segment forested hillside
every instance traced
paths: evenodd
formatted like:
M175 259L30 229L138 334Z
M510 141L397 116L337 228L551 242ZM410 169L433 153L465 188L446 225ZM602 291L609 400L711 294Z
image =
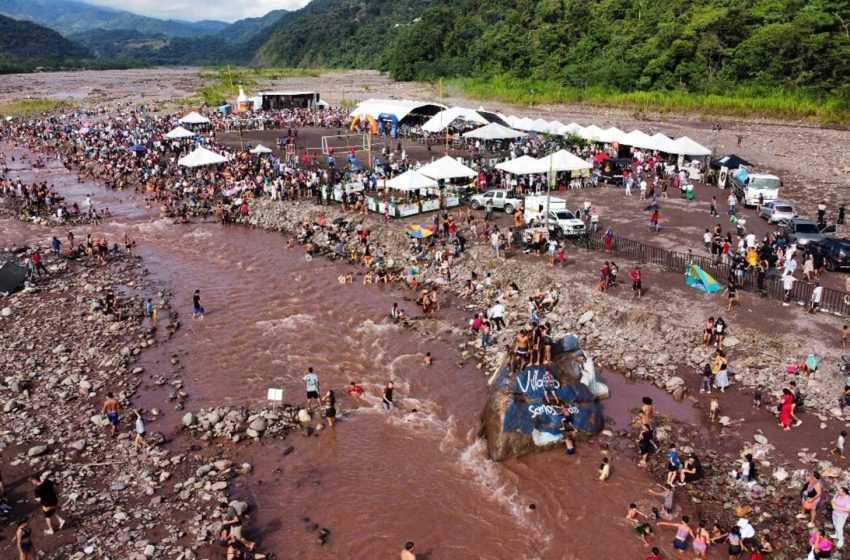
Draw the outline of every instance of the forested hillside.
M83 47L71 41L54 31L30 22L20 21L0 15L0 73L19 72L27 72L39 67L55 67L69 65L76 66L79 60L90 56L89 52Z
M291 14L261 51L263 61L270 64L376 67L387 70L397 79L431 79L442 77L512 78L555 82L565 87L602 88L612 91L679 90L719 94L742 87L768 93L783 89L850 99L850 2L831 0L451 0L447 2L315 0L307 8Z

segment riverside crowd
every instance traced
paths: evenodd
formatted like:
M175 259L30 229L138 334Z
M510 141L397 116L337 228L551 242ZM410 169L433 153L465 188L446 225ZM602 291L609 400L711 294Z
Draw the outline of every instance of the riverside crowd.
M81 179L102 179L111 188L133 188L159 207L164 215L182 217L215 214L225 223L231 214L248 214L247 196L265 196L291 200L316 196L320 204L328 199L323 190L337 182L339 172L321 165L317 160L286 161L235 153L217 146L214 131L226 129L228 123L213 116L213 128L191 140L167 140L163 135L175 125L177 116L158 117L146 111L129 111L88 124L83 115L64 120L47 118L9 124L3 133L32 149L62 154L66 165L79 171ZM469 212L458 217L447 214L434 216L440 233L431 242L413 241L410 248L417 261L434 266L448 283L452 278L452 262L463 254L466 236L488 242L496 235L496 257L503 246L513 248L514 231L504 234L486 218L479 235L476 217ZM716 525L709 533L703 521L695 531L686 515L678 522L660 521L655 526L676 528L675 549L685 551L689 542L699 556L712 544L728 543L729 558L738 558L745 550L757 554L770 551L770 543L751 534L749 522L721 531ZM814 531L811 542L817 558L829 558L832 546L843 547L843 525L850 507L846 489L837 490L832 500L834 535L816 522L824 491L818 473L813 473L801 502L801 513ZM525 358L519 351L534 352L529 358L534 362L546 361L546 341L550 327L538 317L557 301L558 293L540 291L529 298L529 322L534 329L519 334L511 349L513 357ZM342 240L357 237L362 245L355 258L371 269L371 262L384 262L389 257L371 243L369 229L362 224L305 224L300 240L310 253L316 231L338 231L336 254L346 254ZM479 320L477 332L486 348L492 330L504 328L504 300L520 295L515 286L506 286ZM181 169L175 162L199 143L232 157L224 166L199 170ZM4 194L25 198L53 213L61 202L48 186L5 182ZM768 274L772 253L787 271L789 249L769 240L750 246L749 236L742 238L745 262L753 249L759 260L768 262L763 273ZM696 467L691 457L681 460L676 448L667 451L668 488L696 481L688 477ZM522 193L541 188L541 176L521 179L514 185L499 171L480 169L479 188L509 184ZM725 390L725 355L722 342L725 330L718 335L714 321L708 343L717 345L717 353L712 359L709 386ZM641 191L657 188L647 169L659 169L660 162L650 156L627 181L638 184ZM466 282L466 297L475 300L480 293L496 294L488 277L473 276ZM758 483L756 463L744 457L739 476L743 484ZM647 414L640 438L642 448L654 446L652 413ZM314 126L319 113L282 120L285 126ZM426 289L420 298L426 314L437 308L435 290ZM391 172L399 172L409 164L401 153L390 164ZM410 268L402 276L416 288L417 273ZM340 126L333 115L319 120L326 127ZM334 410L335 398L332 392L320 398ZM363 174L358 178L375 188L372 174ZM640 274L633 280L636 297L640 297ZM654 531L645 527L637 532L644 539ZM735 258L728 248L720 259ZM133 145L142 145L145 151L130 151ZM76 211L92 217L92 208ZM629 519L635 520L644 514L638 510ZM287 136L297 143L297 131ZM335 414L325 418L331 425ZM389 400L392 405L392 389L389 385ZM380 278L382 268L378 267L375 275ZM526 149L514 146L517 154ZM382 398L386 407L386 389Z

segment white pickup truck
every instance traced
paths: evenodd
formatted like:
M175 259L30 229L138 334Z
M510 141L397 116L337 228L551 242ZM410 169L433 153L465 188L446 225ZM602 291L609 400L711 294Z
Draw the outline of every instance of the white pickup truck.
M566 200L550 196L548 200L548 223L550 231L559 233L564 236L579 236L584 234L586 230L585 223L568 210ZM546 226L546 221L547 196L526 196L524 203L524 222L527 227Z
M782 185L781 180L775 175L755 173L750 173L747 169L742 167L732 173L730 180L731 187L734 193L744 206L754 207L759 203L760 195L764 202L773 201L779 199L779 190Z
M501 209L508 213L512 213L518 208L522 207L522 200L514 195L513 192L505 189L494 189L482 194L473 195L470 199L470 204L473 209L478 210L486 207L487 201L491 202L494 209Z

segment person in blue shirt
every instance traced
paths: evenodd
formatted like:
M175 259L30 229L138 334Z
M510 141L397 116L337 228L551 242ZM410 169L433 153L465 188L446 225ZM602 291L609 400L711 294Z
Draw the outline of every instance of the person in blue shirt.
M671 444L667 454L668 459L667 468L668 472L667 477L667 484L671 487L673 486L678 477L679 470L681 469L681 462L674 444Z
M61 241L55 236L54 235L51 242L51 246L52 252L56 255L58 255L61 249Z

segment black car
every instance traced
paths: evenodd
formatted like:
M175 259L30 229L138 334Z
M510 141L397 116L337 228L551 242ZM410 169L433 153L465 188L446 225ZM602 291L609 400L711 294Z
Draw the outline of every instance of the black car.
M826 269L832 271L850 267L850 239L832 238L824 238L811 244L807 247L813 254L820 255L824 260L824 265Z

